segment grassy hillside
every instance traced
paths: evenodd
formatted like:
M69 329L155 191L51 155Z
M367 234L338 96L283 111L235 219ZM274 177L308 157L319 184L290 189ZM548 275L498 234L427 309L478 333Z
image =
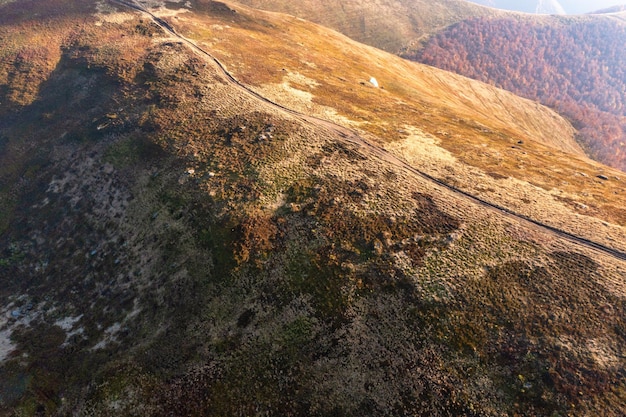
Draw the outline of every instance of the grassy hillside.
M468 17L491 16L502 15L499 11L458 0L429 1L423 0L413 0L375 1L365 0L347 1L335 0L322 2L310 0L295 2L284 0L242 0L237 3L265 10L281 12L304 18L308 20L336 30L360 42L378 47L389 52L398 53L408 48L419 45L432 34Z
M579 141L595 159L622 170L625 168L623 145L625 134L623 85L623 60L624 13L616 10L612 13L572 17L545 16L499 11L459 1L417 2L400 1L392 2L360 1L341 2L341 5L316 2L299 2L297 7L280 0L244 0L240 3L271 10L286 12L324 25L339 31L358 41L396 53L403 57L432 65L492 84L554 108L574 123L579 133ZM341 10L340 14L330 12L329 8Z
M624 263L489 209L338 136L334 130L262 102L231 83L211 61L160 30L147 16L109 5L58 24L56 16L2 25L2 75L23 65L18 52L26 48L48 51L27 70L28 84L3 75L0 117L0 184L3 222L0 233L0 415L427 415L624 415L626 396L623 353L626 348ZM479 83L402 61L314 25L286 16L265 13L209 1L190 12L178 12L176 3L158 14L223 61L236 77L271 99L361 130L363 135L434 175L504 204L511 201L545 221L552 212L559 226L619 248L624 245L621 182L617 173L566 150L573 130L550 110ZM561 150L548 146L536 120L549 124ZM368 86L369 77L376 76L382 88Z
M625 220L620 194L623 186L620 173L584 158L574 140L572 127L555 113L542 106L489 86L428 67L411 63L384 52L359 44L331 31L287 16L248 11L262 20L249 21L240 15L241 24L222 27L214 21L180 14L174 21L181 31L212 51L239 79L280 103L361 129L376 136L374 140L438 177L471 191L485 194L489 198L555 225L570 225L585 236L595 236L597 224L589 217L589 230L580 230L579 214L589 215L622 225ZM541 205L537 201L540 194L543 200L565 202L572 210ZM373 88L368 81L373 75L383 88ZM602 181L597 178L604 171L614 181ZM411 155L416 148L429 157ZM279 29L268 33L267 27Z

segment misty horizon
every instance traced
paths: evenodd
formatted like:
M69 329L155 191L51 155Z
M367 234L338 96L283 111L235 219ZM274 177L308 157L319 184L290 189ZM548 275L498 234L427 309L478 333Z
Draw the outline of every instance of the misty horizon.
M470 2L500 9L524 12L528 13L563 14L581 14L590 13L616 6L626 5L626 0L601 0L597 1L583 0L543 0L521 3L519 1L507 0L469 0Z

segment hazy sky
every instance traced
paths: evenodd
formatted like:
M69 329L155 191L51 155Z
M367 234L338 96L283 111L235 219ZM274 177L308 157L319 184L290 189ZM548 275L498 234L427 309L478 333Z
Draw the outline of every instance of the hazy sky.
M618 5L626 5L626 0L543 0L539 1L501 0L471 0L472 2L499 8L533 13L537 10L537 6L541 3L544 11L551 13L556 13L579 14L586 13Z

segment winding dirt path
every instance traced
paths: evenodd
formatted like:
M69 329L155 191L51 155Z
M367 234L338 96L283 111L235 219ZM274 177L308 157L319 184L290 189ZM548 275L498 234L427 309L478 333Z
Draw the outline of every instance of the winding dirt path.
M322 118L304 114L272 101L249 88L234 77L219 60L192 41L179 34L169 23L142 6L132 1L118 0L110 0L113 2L134 9L147 15L163 30L185 44L196 53L214 64L229 83L263 104L315 127L320 127L339 137L341 141L359 146L364 152L429 181L453 193L467 201L485 208L514 221L526 227L544 232L619 260L626 261L626 252L606 246L600 243L573 234L533 219L527 216L515 212L507 208L490 202L455 187L443 181L417 169L398 157L379 146L374 144L355 131Z

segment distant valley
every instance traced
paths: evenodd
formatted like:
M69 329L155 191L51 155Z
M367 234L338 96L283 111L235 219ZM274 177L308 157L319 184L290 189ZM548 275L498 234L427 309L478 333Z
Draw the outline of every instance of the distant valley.
M512 19L495 20L481 19L464 22L435 36L414 58L423 62L477 79L494 84L525 97L537 100L554 108L572 121L579 131L581 141L593 157L626 171L626 71L626 54L620 46L626 44L626 23L598 17L591 20L567 21L548 26Z

